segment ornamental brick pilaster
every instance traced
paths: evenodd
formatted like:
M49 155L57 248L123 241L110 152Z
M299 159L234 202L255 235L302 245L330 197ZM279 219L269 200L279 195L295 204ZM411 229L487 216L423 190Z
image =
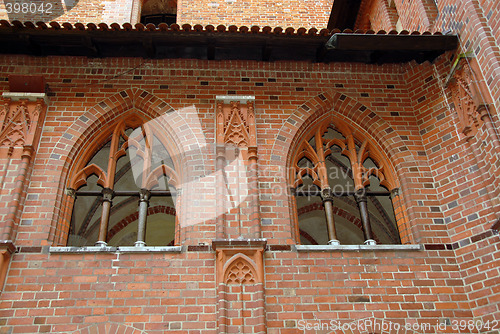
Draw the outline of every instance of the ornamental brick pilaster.
M265 309L264 254L266 243L265 239L217 239L212 241L212 247L216 253L216 276L218 300L218 333L267 333Z
M257 145L254 100L254 96L217 96L216 108L216 153L217 187L217 238L260 238L260 220L258 174L258 152Z

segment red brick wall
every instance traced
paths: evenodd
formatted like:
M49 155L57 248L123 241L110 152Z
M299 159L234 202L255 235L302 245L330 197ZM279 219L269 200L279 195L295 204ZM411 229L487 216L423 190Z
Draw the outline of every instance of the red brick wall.
M462 136L460 140L449 139L434 149L436 154L448 154L454 151L449 164L436 170L436 176L443 193L448 195L453 207L449 206L445 208L452 238L465 246L457 251L457 259L464 277L472 310L476 317L488 320L498 317L499 311L494 306L499 283L488 278L498 274L498 267L493 263L497 262L500 255L494 245L499 236L481 239L495 220L495 210L498 214L498 204L492 213L490 196L494 202L500 192L498 176L498 147L491 146L491 136L483 125L475 136L467 142ZM468 62L480 64L474 80L487 83L487 87L482 93L481 101L488 104L494 128L498 129L498 112L500 105L499 75L500 53L498 42L498 2L470 1L465 2L445 1L438 1L440 15L435 26L436 30L449 30L460 35L460 46L458 53L469 52L474 59ZM444 136L448 133L459 130L458 120L452 105L445 113L445 118L436 123L438 136ZM441 82L450 72L444 68L438 72ZM447 100L443 101L445 105L452 104L447 94ZM474 173L463 174L465 168ZM478 186L464 186L471 183Z
M296 330L307 323L313 325L319 322L327 325L339 323L344 324L357 319L372 319L399 324L403 327L414 322L432 325L431 333L437 333L436 324L447 319L466 319L471 316L461 279L457 277L453 251L441 250L432 250L421 252L376 252L356 253L352 252L308 253L291 254L287 252L266 252L266 287L268 328L284 328L280 331L270 330L270 333L337 333L341 331ZM406 333L419 333L424 331L417 330ZM368 328L359 332L371 332ZM405 332L401 329L393 332ZM447 328L451 334L451 328Z
M355 64L299 64L283 63L267 64L263 71L253 62L233 62L227 65L198 61L148 61L139 68L117 79L107 80L143 63L140 59L103 60L76 59L71 61L57 58L20 58L13 62L17 63L16 70L38 73L44 69L52 97L46 120L44 133L35 163L40 169L34 171L31 189L35 196L30 205L44 217L42 224L35 224L40 232L47 233L60 212L48 203L61 199L62 188L57 198L42 193L66 181L60 175L66 172L75 156L75 152L99 125L99 114L113 108L99 108L98 103L109 100L109 106L125 104L117 101L118 92L132 87L146 90L156 99L175 109L203 120L200 140L206 139L210 144L214 137L213 112L215 95L227 94L246 95L255 93L256 103L258 140L263 143L258 154L261 167L262 200L261 209L265 218L271 219L272 225L264 229L264 234L273 244L289 238L288 209L277 204L288 200L284 194L267 199L272 194L286 187L283 175L288 148L294 135L293 128L297 129L312 114L328 114L334 105L340 117L356 123L380 144L392 160L400 178L407 203L409 215L425 225L436 214L427 209L432 205L426 202L423 206L409 204L420 191L430 192L430 183L418 181L414 177L428 177L430 170L418 171L410 168L421 161L425 161L424 148L419 136L413 106L399 65L378 66ZM18 241L30 245L44 244L43 237L34 237L31 231L21 235ZM413 234L417 242L437 238L433 231L428 235L424 228L416 228ZM189 242L208 241L212 239L214 231L210 228L195 239L186 238ZM208 169L213 168L213 152L207 152ZM76 121L82 115L91 120L84 124ZM116 115L125 111L125 105L112 112ZM446 231L439 235L447 242ZM61 137L61 132L68 132L66 136ZM360 112L361 103L366 107ZM5 71L13 71L7 66ZM343 74L346 68L349 74ZM390 126L394 131L386 130Z
M329 0L314 1L310 0L304 1L250 1L246 2L236 1L185 1L179 0L177 4L177 23L181 25L186 23L208 25L245 25L249 27L254 25L261 26L281 27L308 28L315 27L319 29L326 28L333 2ZM135 22L137 13L133 13L133 0L78 0L72 7L68 8L63 0L47 1L44 5L42 13L38 10L34 13L28 10L9 13L6 11L17 1L11 0L0 0L0 19L38 22L43 21L48 22L53 21L74 23L78 22L87 23L91 22L96 23L104 22L109 24L115 23ZM47 12L50 7L51 13ZM48 7L46 3L51 3Z
M415 92L414 99L423 101L415 113L419 121L419 131L422 136L431 174L434 180L439 202L439 211L443 213L444 221L438 220L437 224L445 224L452 242L457 244L457 261L466 284L466 290L475 317L492 320L500 314L492 306L495 294L494 290L498 288L498 282L488 279L490 275L498 273L498 268L492 268L493 264L500 257L500 253L491 246L498 242L498 235L492 236L490 228L498 218L498 206L499 168L492 137L483 124L474 138L467 140L460 133L460 124L449 95L441 95L448 92L445 82L449 69L447 65L438 62L435 66L422 66L419 70L419 75L426 77L424 86L421 80L409 81L410 85L414 85Z
M0 18L11 21L18 20L22 22L29 21L35 23L40 21L47 22L56 21L60 23L68 22L73 23L98 23L105 22L109 24L116 22L122 24L122 23L131 22L132 4L133 0L81 0L65 1L61 0L39 1L28 1L0 0ZM23 3L27 4L18 10L15 4L20 4Z
M326 28L332 7L333 1L329 0L311 1L312 0L299 1L295 0L289 1L278 1L268 0L260 1L252 0L243 2L241 1L215 1L205 0L196 2L185 0L178 0L178 15L177 19L178 23L200 24L204 25L209 24L216 26L222 24L227 26L232 25L240 26L243 25L250 27L254 25L260 26L283 27L293 27L297 28L302 27L308 28L315 27L319 29Z
M392 162L398 175L409 219L410 240L427 245L425 251L300 253L287 250L265 252L267 326L270 333L297 332L298 321L370 318L437 323L446 320L498 317L491 309L497 287L494 279L499 267L491 267L498 258L498 236L481 236L493 220L480 178L465 145L456 135L456 117L448 105L442 80L451 67L446 54L433 64L388 65L231 62L172 60L113 59L1 57L1 73L44 74L49 85L50 101L44 131L34 165L16 241L20 251L14 255L1 301L1 324L18 332L70 332L105 323L115 323L151 333L174 329L184 333L216 332L216 290L214 284L214 253L193 249L185 253L171 255L137 254L102 254L68 255L49 254L46 246L57 242L58 225L67 172L81 147L104 124L126 112L132 102L152 117L171 107L182 112L184 125L172 123L172 130L188 128L177 133L179 147L204 139L213 144L215 131L214 112L216 95L255 95L260 172L262 232L272 249L292 242L288 196L283 193L287 183L283 173L293 138L314 120L334 113L377 142ZM208 244L216 236L214 218L198 224L188 224L213 215L213 197L209 192L200 208L179 212L186 218L180 237L180 245ZM208 173L214 169L214 150L207 148L202 154ZM188 129L195 119L201 120L201 133L193 133ZM215 179L208 178L205 187L214 189ZM7 81L2 80L0 90L7 91ZM471 277L478 277L483 283L479 287ZM482 131L478 138L488 140ZM478 255L482 263L473 260Z
M475 1L471 1L455 3L454 1L439 2L439 10L440 16L436 22L435 29L443 31L447 30L460 35L460 44L459 53L471 52L471 56L475 57L481 70L478 80L483 80L487 82L488 88L489 96L485 96L485 100L490 100L495 104L491 111L496 120L498 120L498 110L500 106L500 51L498 43L498 31L497 27L499 18L498 14L498 6L497 2L479 3Z
M396 9L392 7L389 7L387 0L368 1L366 0L361 2L360 10L355 25L355 29L361 29L366 30L371 29L375 31L384 30L388 32L396 29L396 24L398 20L398 15Z
M436 18L438 15L438 10L433 0L417 0L411 1L397 0L393 0L401 22L402 28L411 32L414 31L431 31L434 26Z

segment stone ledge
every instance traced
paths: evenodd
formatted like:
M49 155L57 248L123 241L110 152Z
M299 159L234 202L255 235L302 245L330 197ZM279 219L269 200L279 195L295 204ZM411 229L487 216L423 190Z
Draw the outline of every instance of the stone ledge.
M180 253L184 250L182 246L171 246L147 247L124 246L114 247L108 246L104 247L96 246L88 246L84 247L50 247L49 252L52 253L66 254L73 253Z
M322 252L345 251L409 251L422 250L422 246L418 244L413 245L296 245L292 246L296 251L301 252Z
M43 99L47 105L48 103L48 99L46 94L44 93L36 93L16 92L3 92L2 95L4 98L8 98L12 100L13 101L18 101L24 99L30 101L36 101L39 99Z
M253 239L216 239L212 240L212 249L217 251L217 248L239 248L243 247L243 248L247 247L252 248L260 248L265 249L267 243L267 239L263 238L257 238Z

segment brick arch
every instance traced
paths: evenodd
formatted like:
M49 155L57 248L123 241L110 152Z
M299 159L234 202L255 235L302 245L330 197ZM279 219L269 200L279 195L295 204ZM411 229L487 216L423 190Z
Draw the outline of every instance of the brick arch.
M293 151L293 144L304 135L307 130L313 125L330 117L336 118L346 123L356 131L363 133L366 138L370 139L379 150L387 155L389 161L393 162L391 167L397 169L396 161L402 159L399 149L403 144L401 139L389 125L389 124L367 107L348 96L339 92L333 91L328 92L324 92L307 101L294 111L284 123L278 134L278 139L273 146L272 153L274 155L282 156L286 153L286 158L280 160L284 167L289 165Z
M415 216L410 205L410 194L405 186L405 182L399 182L404 179L402 163L412 154L408 149L401 149L405 146L402 140L388 123L369 108L349 96L334 90L330 90L317 95L300 105L287 119L279 131L271 152L273 159L284 172L283 176L287 177L289 167L300 140L311 128L329 118L333 120L337 119L351 127L354 133L359 133L371 142L374 147L387 159L392 173L402 190L402 197L397 198L401 208L395 208L396 214L401 214L403 217L399 226L401 238L404 243L413 243L414 235L418 235L418 230L409 225L407 214L411 217ZM290 212L291 221L295 220L295 213ZM293 226L291 230L297 232ZM290 204L290 208L295 207Z
M42 173L52 170L60 171L55 182L58 186L58 190L55 207L51 218L51 226L48 239L52 244L57 245L65 242L65 234L70 226L63 226L61 222L64 213L65 201L66 197L64 193L71 167L82 155L81 151L95 140L103 128L106 128L131 111L140 114L147 120L155 120L156 124L165 128L167 135L172 142L171 146L167 148L173 157L174 154L185 172L181 177L183 182L199 173L204 172L196 169L199 165L205 166L206 152L202 152L202 144L204 140L202 131L195 132L188 124L184 115L182 117L166 102L147 91L137 88L131 88L119 92L93 106L77 119L61 136L58 142L54 144L46 162L46 169Z
M132 327L121 324L107 322L109 323L105 323L95 324L79 330L74 331L70 334L147 334L146 332Z

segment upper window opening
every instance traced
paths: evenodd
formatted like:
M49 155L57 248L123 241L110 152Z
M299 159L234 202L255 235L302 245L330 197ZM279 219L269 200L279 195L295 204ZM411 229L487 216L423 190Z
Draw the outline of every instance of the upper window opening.
M297 209L298 239L304 244L401 244L398 229L398 222L394 213L399 203L396 183L391 173L389 165L370 141L356 134L344 123L327 121L321 124L306 135L299 145L296 153L293 158L290 178L292 188L296 196L293 200Z
M141 23L146 24L152 23L156 25L163 23L172 24L176 23L177 11L177 0L146 0L142 7L141 16Z
M154 127L144 123L133 115L125 121L120 122L111 128L112 133L103 139L104 145L100 144L101 139L96 141L90 158L76 166L74 174L69 183L70 195L72 193L73 209L70 221L70 234L68 240L68 246L108 245L113 246L157 246L174 245L175 241L176 210L175 212L176 196L175 188L178 179L172 159L166 147L164 139Z

